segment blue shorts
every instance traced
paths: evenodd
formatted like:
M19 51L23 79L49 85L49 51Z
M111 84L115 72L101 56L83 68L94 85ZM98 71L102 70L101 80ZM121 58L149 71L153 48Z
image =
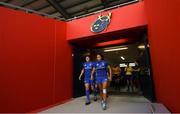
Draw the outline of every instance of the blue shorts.
M96 77L96 80L97 84L101 84L107 81L108 81L107 77Z
M84 83L87 84L94 85L94 80L86 79L84 79Z

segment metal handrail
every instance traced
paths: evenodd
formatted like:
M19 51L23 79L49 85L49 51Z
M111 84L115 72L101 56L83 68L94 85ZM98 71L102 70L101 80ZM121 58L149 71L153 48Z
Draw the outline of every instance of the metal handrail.
M110 7L106 8L102 10L100 10L86 14L80 16L76 16L72 18L66 20L66 21L70 21L76 19L82 18L90 15L96 14L109 10L116 8L117 8L128 5L130 4L139 2L141 0L134 0L132 1L120 4Z
M51 15L41 12L26 8L12 4L3 2L0 2L0 5L8 6L9 7L18 9L23 10L28 13L30 12L44 16L51 18L55 18L59 20L64 20L64 18L60 18L59 16L55 16ZM65 20L66 21L72 21L72 20L81 18L91 15L100 13L108 10L124 6L134 3L141 1L139 0L132 0L134 1L130 1L125 3L120 4L107 8L106 8L102 10L100 10L86 14L80 16L76 16L72 18Z
M8 6L9 7L18 9L23 10L27 13L31 12L37 14L51 18L55 18L60 20L64 19L57 16L54 16L41 12L30 9L22 7L16 5L3 2L0 2L0 5Z

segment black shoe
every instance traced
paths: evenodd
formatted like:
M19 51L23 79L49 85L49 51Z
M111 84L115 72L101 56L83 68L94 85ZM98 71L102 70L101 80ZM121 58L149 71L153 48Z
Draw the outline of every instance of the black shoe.
M95 95L94 100L95 101L97 101L97 97Z
M88 105L92 102L89 101L84 104L87 105Z

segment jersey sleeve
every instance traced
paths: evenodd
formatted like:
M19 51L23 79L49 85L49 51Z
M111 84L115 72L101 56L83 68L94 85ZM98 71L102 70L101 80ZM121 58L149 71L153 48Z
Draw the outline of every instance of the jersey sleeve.
M106 60L105 63L106 69L109 65L109 64Z
M95 68L96 68L96 62L93 62L93 63L92 67Z
M85 63L84 63L81 65L84 70L85 64Z

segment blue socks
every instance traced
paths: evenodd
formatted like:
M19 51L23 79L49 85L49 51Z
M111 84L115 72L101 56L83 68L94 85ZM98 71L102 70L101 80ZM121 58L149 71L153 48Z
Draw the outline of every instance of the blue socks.
M95 88L94 91L93 90L94 93L95 98L97 95L97 90Z
M86 90L86 96L88 101L90 101L90 94L89 90Z

